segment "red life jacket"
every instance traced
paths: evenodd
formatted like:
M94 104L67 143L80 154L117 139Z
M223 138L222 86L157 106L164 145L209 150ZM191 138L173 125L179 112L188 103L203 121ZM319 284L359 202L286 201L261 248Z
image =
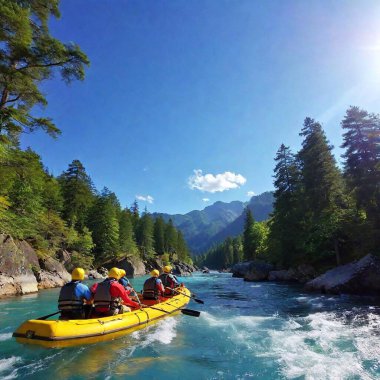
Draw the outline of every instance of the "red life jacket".
M157 300L159 297L159 292L157 288L157 282L158 278L154 277L151 277L145 281L143 288L143 298L146 299L153 299Z

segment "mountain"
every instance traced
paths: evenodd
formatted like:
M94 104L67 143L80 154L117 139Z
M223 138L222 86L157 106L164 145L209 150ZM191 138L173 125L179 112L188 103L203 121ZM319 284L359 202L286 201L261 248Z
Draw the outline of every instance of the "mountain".
M172 219L174 225L181 230L193 254L199 254L205 251L214 244L222 241L229 236L235 236L242 233L244 221L244 210L247 205L250 208L256 221L261 221L267 219L273 208L273 193L266 192L257 196L253 196L249 202L234 201L227 203L218 201L202 210L195 210L183 215L178 213L173 215L162 213L154 213L153 217L161 216L166 221Z

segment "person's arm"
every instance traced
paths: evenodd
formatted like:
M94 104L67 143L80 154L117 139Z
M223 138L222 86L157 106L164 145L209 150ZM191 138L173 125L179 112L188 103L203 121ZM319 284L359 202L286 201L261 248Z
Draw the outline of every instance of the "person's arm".
M156 284L157 290L161 292L162 293L166 292L165 291L165 289L161 280L159 279L157 279Z
M90 301L92 297L92 293L88 287L89 286L83 285L85 284L81 284L82 297L87 301Z
M174 275L170 275L170 277L174 286L174 287L178 287L180 284L176 276Z
M126 306L130 306L134 308L138 308L140 307L139 303L135 302L129 298L129 297L126 291L121 284L117 283L114 285L117 290L117 294L118 293L116 296L121 298Z

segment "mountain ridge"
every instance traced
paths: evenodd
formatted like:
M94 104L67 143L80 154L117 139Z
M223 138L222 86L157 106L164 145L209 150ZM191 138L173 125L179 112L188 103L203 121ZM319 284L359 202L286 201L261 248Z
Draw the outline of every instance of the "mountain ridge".
M269 216L273 209L273 192L266 192L252 197L249 202L236 201L228 202L217 201L213 204L206 207L202 210L193 210L185 214L152 213L155 218L160 216L166 221L172 219L174 225L182 232L187 243L192 253L196 255L202 253L208 249L213 245L222 241L229 236L236 236L242 232L244 223L244 211L245 207L249 207L253 214L256 221L266 220Z

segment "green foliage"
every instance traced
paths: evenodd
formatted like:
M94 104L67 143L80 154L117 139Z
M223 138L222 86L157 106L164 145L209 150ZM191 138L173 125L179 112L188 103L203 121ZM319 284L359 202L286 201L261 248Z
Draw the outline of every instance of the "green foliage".
M73 160L66 171L61 174L58 179L61 189L64 201L63 214L64 219L66 220L69 226L74 226L79 230L83 229L87 222L88 216L95 199L92 182L83 165L79 160Z
M148 257L152 257L154 252L154 239L153 235L154 229L154 223L152 218L149 213L145 211L139 221L136 239L141 253L144 258Z
M101 194L97 198L90 212L89 223L89 227L92 232L92 236L95 246L94 253L95 251L95 258L98 263L104 261L115 258L117 258L120 252L119 241L119 211L115 202L115 195L106 188L104 188Z
M135 256L138 256L139 252L136 244L134 234L132 222L132 215L130 211L126 208L125 210L121 211L119 219L119 242L120 250L123 254Z
M154 246L156 253L163 254L165 251L165 240L164 236L165 228L165 223L162 217L159 217L155 220L154 225L154 242L155 242Z
M52 77L55 71L59 70L63 80L69 82L75 79L83 80L84 76L84 66L89 64L87 57L74 43L64 44L50 35L48 25L49 16L59 17L58 0L53 0L31 1L33 0L18 1L0 0L0 43L1 47L0 62L0 141L5 141L17 144L21 133L42 129L55 138L60 132L50 118L33 116L31 110L37 106L46 106L47 100L38 87L42 82Z

